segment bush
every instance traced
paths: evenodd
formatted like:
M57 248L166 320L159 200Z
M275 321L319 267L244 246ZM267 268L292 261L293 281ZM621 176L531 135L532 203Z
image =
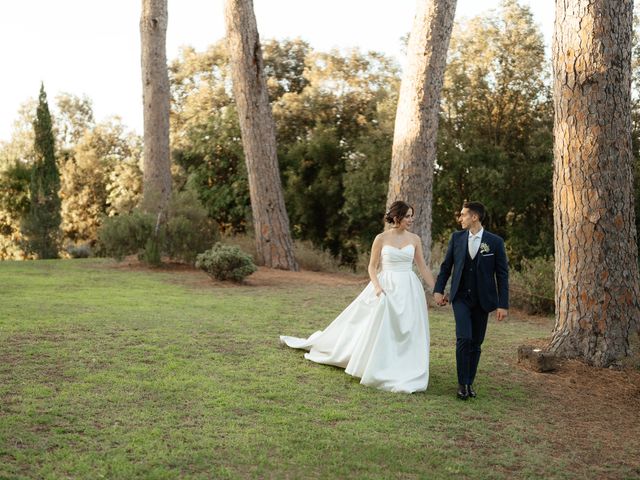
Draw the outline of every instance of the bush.
M196 267L200 268L213 278L220 280L231 280L237 282L242 282L245 277L255 272L257 268L249 255L241 251L239 247L224 245L218 242L209 250L197 255L196 263Z
M148 264L154 266L158 266L162 263L160 247L161 239L159 235L151 235L147 240L143 252L139 253L139 258Z
M301 269L310 271L329 272L349 272L353 270L348 267L341 265L339 259L334 256L328 251L315 247L310 241L300 240L294 240L294 255ZM255 239L251 234L237 234L235 235L226 235L221 238L221 244L237 246L242 251L248 254L253 258L257 257Z
M87 258L91 257L92 253L91 248L89 244L85 243L86 244L72 245L68 246L66 249L69 255L73 258Z
M220 240L220 244L236 246L241 249L240 250L249 255L254 259L258 258L257 257L257 252L255 240L254 236L250 234L244 233L243 234L223 235Z
M203 251L216 240L218 227L208 216L207 211L199 201L195 192L189 191L183 191L174 195L168 209L168 218L163 230L163 253L175 260L179 260L193 264L198 253Z
M339 259L332 255L328 251L315 248L310 241L306 241L294 240L294 251L295 257L301 269L305 270L323 272L330 272L347 271L346 267L341 267Z
M555 269L553 258L545 257L538 257L533 259L523 259L521 262L521 267L520 271L512 271L510 283L511 303L514 307L520 308L530 314L553 314L555 309L554 269Z
M129 214L120 215L105 218L101 228L99 229L98 236L102 249L106 255L121 261L127 255L143 253L148 240L154 231L156 222L154 215L149 214L138 210L134 210Z
M99 232L99 242L105 254L120 260L126 255L137 254L140 259L152 265L160 264L162 255L167 255L170 259L191 263L195 260L197 252L201 252L217 238L217 228L215 223L211 220L193 192L183 191L173 195L168 206L166 220L157 225L157 216L135 209L131 213L106 218Z

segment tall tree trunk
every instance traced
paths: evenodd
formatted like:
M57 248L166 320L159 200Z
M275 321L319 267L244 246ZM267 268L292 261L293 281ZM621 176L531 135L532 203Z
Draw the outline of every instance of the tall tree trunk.
M637 351L640 322L640 296L633 191L630 100L631 50L633 0L557 0L553 49L555 118L554 123L554 196L556 307L556 321L550 348L563 356L581 358L595 366L606 366Z
M427 262L430 262L431 239L433 169L436 158L436 143L439 115L440 94L442 88L448 48L452 30L457 0L418 0L418 7L409 41L406 66L401 85L395 123L387 207L397 200L403 200L415 207L415 215L413 231L421 237Z
M289 270L299 270L294 256L288 216L286 211L279 172L276 147L275 126L268 98L262 55L252 0L225 0L225 17L228 45L231 61L234 95L238 110L244 151L247 168L251 203L256 240L258 263L274 268Z
M169 140L169 122L170 94L166 55L166 34L168 17L167 0L142 0L142 11L140 23L141 43L141 57L143 88L144 132L144 149L143 196L142 205L145 210L155 213L163 212L170 197L172 180L171 175Z

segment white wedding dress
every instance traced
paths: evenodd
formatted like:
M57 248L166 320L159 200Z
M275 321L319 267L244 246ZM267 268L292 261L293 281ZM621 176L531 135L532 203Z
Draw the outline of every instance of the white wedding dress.
M306 339L281 335L280 340L289 347L308 350L304 357L314 362L342 367L350 375L361 378L361 384L392 392L409 393L426 390L429 376L429 327L425 293L419 279L412 269L414 253L414 246L410 244L400 249L389 245L382 246L381 258L382 268L378 275L379 281L385 293L376 298L374 286L371 281L360 294L325 330L316 332Z

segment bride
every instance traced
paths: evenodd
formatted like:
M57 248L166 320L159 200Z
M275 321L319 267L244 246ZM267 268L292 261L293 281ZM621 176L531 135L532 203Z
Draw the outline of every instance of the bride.
M414 209L403 201L395 201L385 216L386 222L392 225L390 229L376 236L372 246L368 270L371 281L352 303L324 330L315 332L307 339L281 335L280 340L289 347L308 350L304 358L315 362L345 368L345 372L361 379L361 384L388 391L409 393L426 390L429 376L429 330L426 298L421 282L412 269L414 262L430 290L435 286L434 277L425 264L420 238L409 231L413 221ZM378 274L380 263L382 268Z

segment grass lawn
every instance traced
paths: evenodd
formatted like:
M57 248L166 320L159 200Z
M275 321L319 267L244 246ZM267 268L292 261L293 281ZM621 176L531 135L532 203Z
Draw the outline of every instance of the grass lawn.
M480 398L466 402L456 401L453 315L449 309L431 309L431 377L428 392L410 395L385 393L365 387L339 369L305 361L301 352L279 346L278 334L305 336L327 325L364 286L348 276L258 272L249 285L233 286L211 282L203 273L187 269L153 270L123 266L109 260L79 260L0 263L0 479L27 478L206 478L407 478L411 479L468 478L640 478L640 372L594 369L569 361L556 374L537 374L516 366L516 346L550 336L552 320L513 317L503 325L490 321L476 386Z

